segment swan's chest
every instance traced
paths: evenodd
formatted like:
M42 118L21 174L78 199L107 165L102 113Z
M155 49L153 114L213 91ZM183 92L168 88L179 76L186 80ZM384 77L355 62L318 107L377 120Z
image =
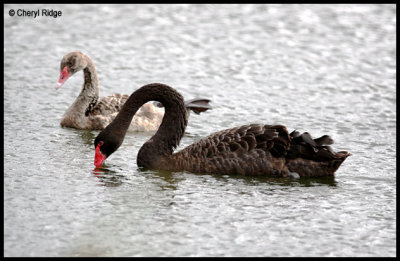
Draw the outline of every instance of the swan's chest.
M87 117L83 117L74 115L67 114L65 115L64 115L60 123L61 126L66 127L81 129L86 129L88 122Z
M68 127L73 128L80 129L97 130L101 130L105 128L111 121L111 120L101 116L85 116L73 114L66 114L62 119L60 124L64 127Z

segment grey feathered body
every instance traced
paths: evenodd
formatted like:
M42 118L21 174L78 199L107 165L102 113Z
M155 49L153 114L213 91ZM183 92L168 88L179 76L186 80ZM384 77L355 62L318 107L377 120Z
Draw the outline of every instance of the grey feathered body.
M98 130L102 130L113 121L129 97L127 94L114 94L99 98L99 83L96 69L92 60L87 56L80 52L71 52L63 57L60 66L60 71L67 65L71 75L81 70L84 72L84 82L80 93L74 102L65 113L60 123L64 127L69 127L79 129ZM160 125L165 111L151 103L146 103L141 107L133 118L128 131L156 131ZM210 100L206 99L194 99L186 102L187 115L191 110L198 114L211 108L209 105Z

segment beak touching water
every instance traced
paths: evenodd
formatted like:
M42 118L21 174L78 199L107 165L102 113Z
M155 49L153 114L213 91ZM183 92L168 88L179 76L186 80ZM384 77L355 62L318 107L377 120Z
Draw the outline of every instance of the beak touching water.
M95 150L95 157L94 164L96 167L100 167L107 157L100 151L100 146L104 143L100 142L97 146Z
M56 87L56 89L58 89L66 82L70 75L68 71L68 66L65 66L63 70L61 71Z

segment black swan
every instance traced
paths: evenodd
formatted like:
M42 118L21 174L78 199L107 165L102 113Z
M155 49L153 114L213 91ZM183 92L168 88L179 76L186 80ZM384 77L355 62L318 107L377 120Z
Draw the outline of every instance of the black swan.
M67 80L70 76L83 69L84 75L84 83L81 92L74 102L65 113L61 121L61 126L66 127L70 127L78 129L101 130L110 124L129 97L127 94L112 94L99 100L99 83L96 70L93 61L86 55L80 52L71 52L64 56L61 61L60 68L61 72L55 89L59 89ZM154 106L151 102L143 105L133 119L129 129L131 131L156 131L161 123L164 112L156 107L161 107L160 104ZM191 110L198 114L211 108L209 105L210 100L206 99L193 99L184 103L188 114Z
M334 142L327 134L315 140L307 133L300 134L297 130L289 134L285 126L279 125L250 124L220 131L212 134L185 148L173 154L174 149L178 146L187 125L187 118L183 97L174 89L166 85L158 83L153 83L144 86L133 92L114 120L103 130L99 133L94 142L95 150L95 166L99 167L122 143L127 130L133 116L144 103L154 100L163 104L165 108L165 114L158 130L140 149L137 156L137 163L139 167L143 167L148 169L174 171L189 171L193 173L258 175L281 177L294 176L307 177L332 176L347 157L352 154L346 151L334 152L329 145Z

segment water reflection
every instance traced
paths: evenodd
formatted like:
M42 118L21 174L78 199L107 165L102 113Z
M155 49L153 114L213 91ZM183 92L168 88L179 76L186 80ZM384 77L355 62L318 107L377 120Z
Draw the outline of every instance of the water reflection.
M95 146L94 145L94 141L96 137L97 136L99 131L93 130L80 130L74 129L75 133L77 133L80 138L82 139L83 143L88 145L91 147Z
M185 174L190 175L195 175L214 179L216 181L224 183L236 183L240 182L242 184L251 186L265 184L270 185L286 186L297 187L295 186L303 187L326 186L337 187L337 182L334 176L313 178L297 178L299 179L277 177L255 176L243 176L221 175L217 174L213 175L207 174L201 174L191 173L186 171L182 172L173 172L161 170L151 170L140 167L138 167L138 171L141 173L153 183L163 190L177 190L178 183L186 179ZM97 167L92 170L93 175L99 178L104 185L113 187L121 185L121 184L128 179L118 171L112 170L103 165L102 167Z
M118 172L107 168L108 167L97 167L92 170L92 174L99 179L101 185L109 187L116 187L122 185L123 183L126 179L126 177Z
M310 187L317 186L330 186L337 187L337 182L334 176L313 178L297 178L299 179L277 177L255 176L226 175L214 174L216 175L208 174L198 174L185 171L181 172L174 172L158 170L150 170L142 168L137 169L163 190L169 189L176 190L178 183L186 179L187 175L194 175L203 177L207 179L211 178L216 181L224 183L240 183L244 185L249 185L251 186L265 184L269 185L288 186Z
M150 170L140 167L137 169L147 178L151 179L151 183L152 182L161 188L161 190L176 190L177 188L177 184L185 178L178 174L180 173L161 170Z
M246 185L255 185L266 184L270 185L291 186L301 186L308 187L325 185L330 186L337 186L337 182L334 176L327 177L311 178L297 178L299 179L277 177L257 176L232 176L226 175L220 176L214 175L215 179L219 181L231 183L233 179L236 181L242 181Z

